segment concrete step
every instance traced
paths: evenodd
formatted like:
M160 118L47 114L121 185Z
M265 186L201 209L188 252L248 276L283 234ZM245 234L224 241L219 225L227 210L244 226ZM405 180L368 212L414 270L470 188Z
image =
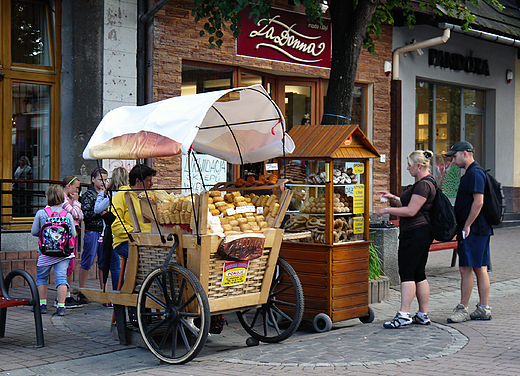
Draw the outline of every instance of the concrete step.
M504 220L503 221L500 225L496 226L493 227L495 228L500 228L511 227L520 226L520 213L508 213L506 212L504 216Z

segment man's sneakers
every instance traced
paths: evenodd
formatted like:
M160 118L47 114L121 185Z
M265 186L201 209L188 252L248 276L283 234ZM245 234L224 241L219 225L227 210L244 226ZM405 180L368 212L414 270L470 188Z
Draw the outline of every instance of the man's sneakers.
M403 314L400 312L398 312L395 317L391 320L383 324L383 327L387 329L397 329L412 324L413 321L409 313L407 314Z
M458 323L470 320L491 320L491 307L487 306L483 307L478 303L477 303L475 311L470 314L468 309L462 304L460 302L454 310L454 313L446 320L450 323Z
M450 323L458 323L470 320L470 314L468 310L463 304L459 303L453 311L453 314L449 317L447 318L447 322Z
M424 325L430 325L431 323L431 321L427 313L425 314L420 315L418 312L412 319L413 324Z
M479 303L477 303L476 308L476 310L470 314L471 321L472 320L491 320L491 307L487 306L486 307L482 307Z

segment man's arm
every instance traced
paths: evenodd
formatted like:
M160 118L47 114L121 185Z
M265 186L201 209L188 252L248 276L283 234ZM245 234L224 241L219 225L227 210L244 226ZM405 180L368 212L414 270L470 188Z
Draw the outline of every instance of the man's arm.
M463 229L464 230L466 238L470 233L470 229L472 224L473 224L480 212L484 202L484 194L475 192L474 194L473 192L473 202L468 217L465 222Z

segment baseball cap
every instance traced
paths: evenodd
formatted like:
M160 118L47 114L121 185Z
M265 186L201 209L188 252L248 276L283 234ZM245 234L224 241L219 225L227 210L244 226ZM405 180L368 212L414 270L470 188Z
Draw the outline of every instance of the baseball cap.
M453 155L454 154L459 151L465 151L474 152L474 148L472 144L466 141L460 141L456 143L451 147L451 149L444 155L448 157Z

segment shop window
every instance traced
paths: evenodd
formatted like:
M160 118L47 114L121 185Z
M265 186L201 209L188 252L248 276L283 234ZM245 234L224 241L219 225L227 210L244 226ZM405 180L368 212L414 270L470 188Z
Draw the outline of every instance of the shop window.
M416 149L423 150L430 149L436 154L433 173L438 183L449 197L455 197L461 170L451 164L451 160L443 155L459 140L467 140L475 146L475 158L481 162L483 146L483 123L485 108L485 92L457 87L418 81L416 85L416 112L415 145Z
M257 75L241 72L240 77L240 87L245 87L253 85L258 84L262 85L262 77Z
M13 63L17 63L50 67L51 65L52 47L50 31L49 27L51 14L50 10L46 2L26 1L11 1L11 54Z
M188 95L208 92L232 88L234 84L233 79L234 71L223 69L183 64L182 69L182 88L181 95Z
M28 180L34 179L45 180L50 179L51 157L50 153L51 147L51 125L51 86L13 82L12 87L12 167L13 179ZM29 182L20 181L13 184L13 216L33 216L39 207L45 206L45 199L32 196L32 190L45 189Z

